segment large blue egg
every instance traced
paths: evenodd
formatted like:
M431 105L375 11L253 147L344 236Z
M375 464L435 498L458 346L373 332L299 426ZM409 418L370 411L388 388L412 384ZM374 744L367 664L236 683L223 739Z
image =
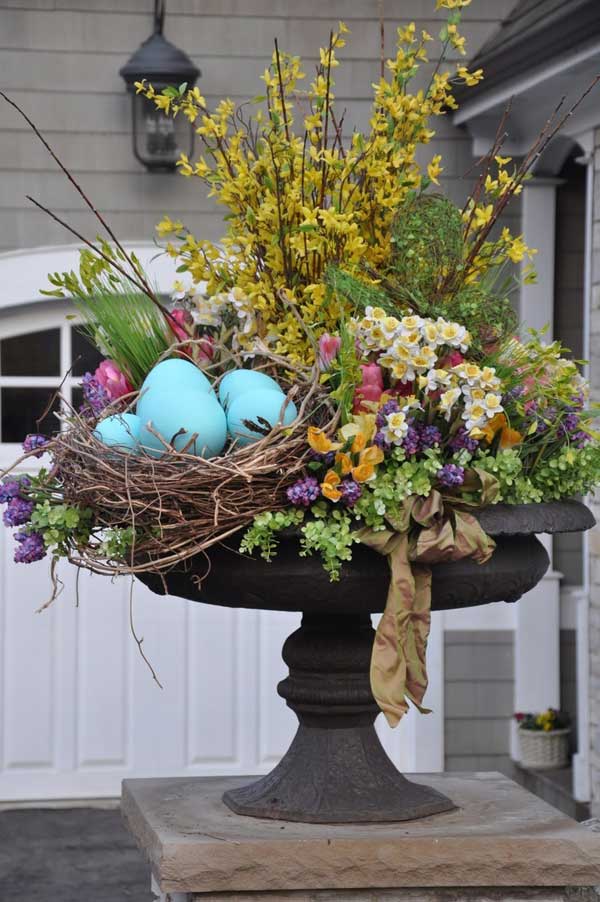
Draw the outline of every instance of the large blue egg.
M171 392L175 393L193 391L205 393L212 391L212 384L200 369L190 362L179 358L171 358L163 361L155 366L147 376L141 388L137 406L137 412L144 420L147 416L147 402L152 394L156 393Z
M236 446L245 446L258 441L264 437L263 433L252 430L245 425L244 421L249 421L261 425L259 418L265 420L273 427L278 424L285 397L281 390L262 389L254 391L250 391L235 398L230 404L227 415L227 421L228 431L232 439L236 439ZM283 424L288 425L297 417L297 410L295 404L290 401L286 406L283 418Z
M213 394L198 391L158 392L153 391L149 393L143 408L144 412L140 434L140 445L143 451L154 457L161 457L166 451L165 445L147 428L148 424L168 443L172 443L177 450L203 457L212 457L218 455L224 447L227 436L227 427L225 413ZM187 447L195 433L198 437ZM173 438L182 428L184 433Z
M238 369L230 371L221 379L218 390L219 400L225 409L238 397L249 392L264 390L281 391L280 387L276 381L261 371L257 370Z
M182 360L176 356L168 360L163 360L150 370L141 387L136 410L143 420L146 416L146 403L152 393L169 391L174 392L186 391L208 392L212 390L212 385L201 370L188 360Z
M127 453L135 453L138 449L141 424L140 418L134 414L124 413L107 417L99 423L94 430L94 436L106 445Z

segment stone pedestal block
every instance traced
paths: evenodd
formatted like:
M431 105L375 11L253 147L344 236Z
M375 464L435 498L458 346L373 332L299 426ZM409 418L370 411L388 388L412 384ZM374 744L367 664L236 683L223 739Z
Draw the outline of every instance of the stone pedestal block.
M222 794L247 783L247 778L189 778L130 780L123 783L122 810L126 823L150 862L155 890L163 902L376 902L523 902L534 899L538 902L589 901L600 900L600 836L573 821L500 774L470 774L418 775L439 792L451 798L457 807L451 811L399 824L326 825L263 820L236 815L222 803Z

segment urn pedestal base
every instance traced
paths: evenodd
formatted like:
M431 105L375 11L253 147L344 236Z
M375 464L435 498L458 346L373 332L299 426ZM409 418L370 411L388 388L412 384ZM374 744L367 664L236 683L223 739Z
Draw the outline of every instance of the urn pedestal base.
M227 792L222 799L235 813L255 817L314 823L355 823L401 821L424 817L451 810L455 803L435 789L408 780L400 774L383 749L373 725L379 710L371 694L369 670L374 634L369 615L338 615L304 614L301 627L284 643L283 658L289 668L289 676L279 684L278 691L298 717L300 724L291 746L272 772L252 784Z

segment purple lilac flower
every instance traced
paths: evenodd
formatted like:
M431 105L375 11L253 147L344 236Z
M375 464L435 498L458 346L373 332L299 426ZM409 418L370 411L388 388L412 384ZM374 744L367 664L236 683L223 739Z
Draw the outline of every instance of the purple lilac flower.
M309 476L302 479L300 479L287 489L286 493L289 500L293 505L308 507L312 503L317 500L320 494L320 489L318 481L315 477Z
M441 444L441 433L437 427L430 425L423 425L420 434L420 450L424 451L435 446L437 444Z
M46 551L43 539L42 534L34 531L35 532L22 532L15 534L14 537L19 546L15 549L14 558L15 562L20 563L30 563L40 560L45 557Z
M86 372L82 378L81 385L85 402L94 415L99 415L109 403L110 399L106 390L90 372ZM85 404L81 411L85 413Z
M418 428L414 423L414 419L409 422L408 430L402 442L402 449L409 455L414 455L418 453L421 448L420 437L420 432Z
M22 525L28 522L34 507L34 503L30 501L17 496L10 500L3 515L3 521L6 526L11 527Z
M376 417L376 424L379 430L386 425L386 417L390 414L398 412L400 409L397 399L390 399L380 407Z
M352 507L361 496L362 494L362 489L359 483L352 479L344 479L340 485L340 490L342 493L342 500L348 507Z
M310 454L310 458L328 467L329 467L334 463L335 457L335 451L330 451L325 453L321 453L311 450Z
M579 424L579 416L575 413L571 412L567 413L562 422L561 425L566 433L571 433L577 431Z
M591 440L591 436L586 432L581 430L574 433L571 437L571 441L577 448L581 448L585 446Z
M29 478L25 476L20 476L22 477L8 479L2 483L0 483L0 503L7 503L19 496L23 488L27 488L30 484Z
M471 453L475 452L479 446L479 441L469 436L468 432L464 427L460 427L456 433L448 443L451 450L455 452L461 451L463 449Z
M453 487L462 485L464 481L464 468L456 464L448 463L443 466L437 473L437 478L441 485L448 487Z
M502 397L502 405L505 406L512 400L520 398L525 392L524 386L518 385L509 391L505 393Z
M43 455L45 446L47 445L49 441L47 437L41 434L28 434L23 442L23 449L26 453L37 451L34 455L36 457L40 457Z

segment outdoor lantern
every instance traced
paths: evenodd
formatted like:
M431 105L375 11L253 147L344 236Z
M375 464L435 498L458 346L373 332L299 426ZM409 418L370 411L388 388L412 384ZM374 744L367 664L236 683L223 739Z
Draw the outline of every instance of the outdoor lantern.
M132 107L133 149L136 157L149 171L173 171L182 152L190 156L193 150L194 134L193 125L183 116L173 118L156 108L152 101L136 93L135 82L147 79L154 87L158 93L168 86L178 86L184 82L191 89L201 73L186 54L164 38L163 31L165 8L164 0L155 0L154 13L154 31L119 71L126 83L127 89L132 95Z

